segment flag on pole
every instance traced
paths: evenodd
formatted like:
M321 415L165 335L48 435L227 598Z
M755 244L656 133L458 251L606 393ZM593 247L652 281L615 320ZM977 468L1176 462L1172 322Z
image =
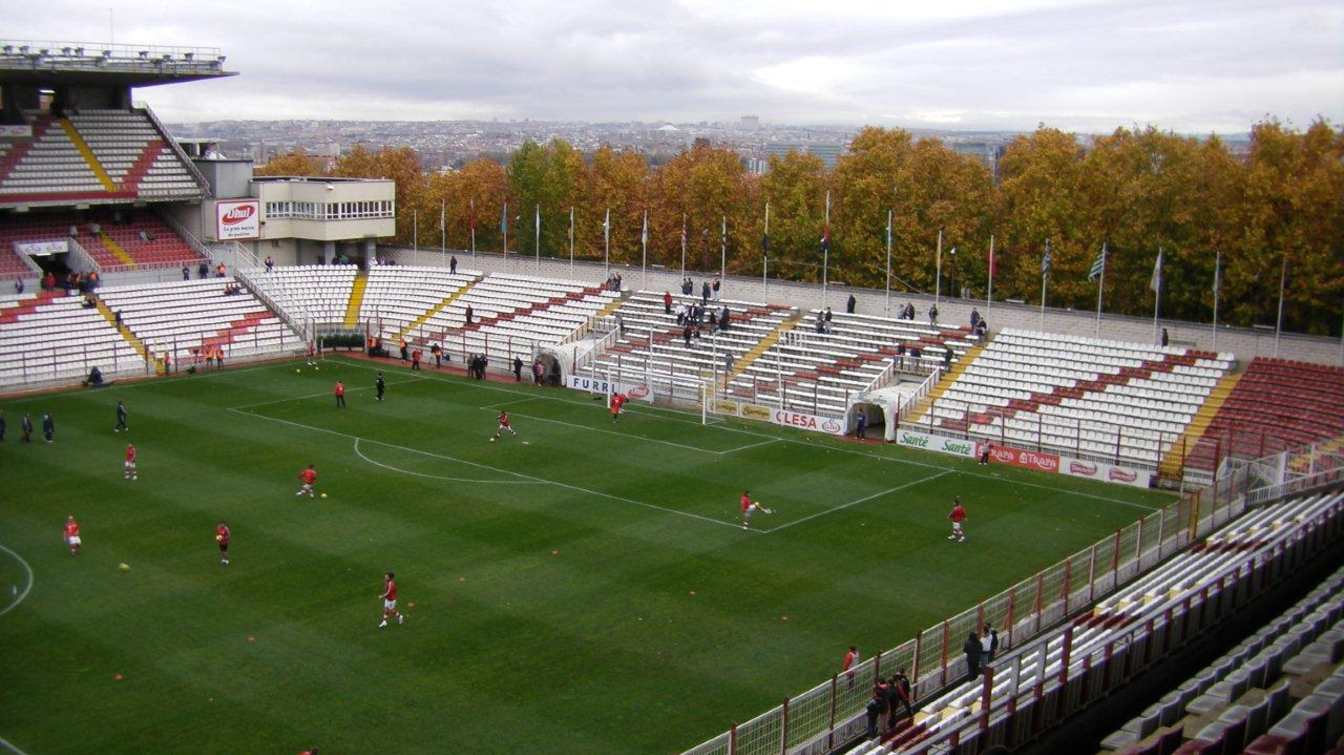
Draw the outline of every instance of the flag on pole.
M440 228L441 233L446 230L446 202L441 201Z
M507 236L508 230L507 213L508 215L507 202L506 200L503 205L501 216L500 227L502 235Z
M829 221L827 220L824 225L823 234L820 240L820 248L824 253L829 251L831 245L829 227Z
M769 253L769 202L767 202L765 208L765 218L762 242L762 248L763 254L768 255Z
M988 275L991 282L996 272L996 263L993 243L990 244L988 256Z
M474 197L469 199L469 223L470 231L474 234L476 227L476 218L474 206Z
M1092 264L1088 277L1088 281L1097 281L1104 273L1106 263L1107 247L1103 243L1103 248Z
M1156 293L1160 294L1162 283L1163 250L1160 247L1159 254L1156 259L1155 264L1151 278L1149 288Z
M647 210L644 210L643 221L641 236L641 244L646 246L648 241L648 227Z
M605 238L609 236L610 224L610 211L607 207L604 217L603 227L604 237Z
M1052 267L1052 252L1050 240L1048 238L1045 243L1045 248L1041 263L1041 273L1043 277L1049 277Z

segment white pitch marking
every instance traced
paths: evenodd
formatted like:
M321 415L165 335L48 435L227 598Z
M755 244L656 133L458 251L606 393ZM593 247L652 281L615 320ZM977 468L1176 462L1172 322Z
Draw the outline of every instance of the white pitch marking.
M15 551L5 546L0 545L0 549L11 555L20 565L24 570L27 575L27 584L19 595L11 604L0 610L0 616L4 615L12 610L22 603L27 597L31 591L35 583L35 577L31 566Z
M547 479L446 455L357 436L343 432L235 409L228 409L241 415L284 424L299 428L377 444L405 451L456 462L502 474L513 476L539 483L552 485L591 495L610 499L731 528L738 528L737 524L692 513L585 488L567 483Z
M4 738L0 738L0 746L8 750L16 755L29 755L24 751Z
M540 417L533 415L515 413L514 416L536 421L551 423L577 429L613 435L625 439L636 440L660 444L683 449L716 455L720 455L727 452L713 450L644 436L629 434L592 426L573 423L561 420ZM490 407L480 407L485 410Z
M763 531L766 533L770 533L785 529L821 516L845 509L875 499L951 474L948 470L940 473L932 475L854 500L829 509L811 514L788 523Z
M360 450L360 438L356 438L354 442L354 451L360 458L369 463L379 467L400 473L424 478L467 483L493 484L529 485L542 483L526 480L484 480L428 474L400 468L395 466L383 463L370 458Z

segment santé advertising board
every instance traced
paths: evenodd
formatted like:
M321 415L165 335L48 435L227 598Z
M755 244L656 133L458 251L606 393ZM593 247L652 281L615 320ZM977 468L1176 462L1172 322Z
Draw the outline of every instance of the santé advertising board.
M897 442L902 445L926 450L937 451L965 457L974 457L976 450L976 443L970 440L950 438L908 430L899 430L897 434Z
M216 239L223 240L257 239L260 235L260 202L256 200L243 200L239 201L219 201L216 205L217 222Z

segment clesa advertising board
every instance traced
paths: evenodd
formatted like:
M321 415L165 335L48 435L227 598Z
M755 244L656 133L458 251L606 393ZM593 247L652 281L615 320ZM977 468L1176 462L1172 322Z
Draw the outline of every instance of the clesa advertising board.
M783 426L835 435L843 435L845 430L842 422L835 418L813 415L780 409L774 409L770 420L775 424Z
M1143 488L1149 488L1151 473L1111 464L1067 457L1060 457L1060 472L1067 475Z
M217 240L239 240L260 238L260 200L231 200L217 202L216 207L217 222L216 235Z

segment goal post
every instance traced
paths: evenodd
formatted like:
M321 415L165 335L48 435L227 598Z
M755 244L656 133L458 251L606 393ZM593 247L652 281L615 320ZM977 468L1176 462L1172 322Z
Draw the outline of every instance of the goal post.
M720 387L717 374L713 371L705 370L700 372L700 382L702 425L706 426L714 424L720 424L725 421L718 411L717 404L720 398Z

